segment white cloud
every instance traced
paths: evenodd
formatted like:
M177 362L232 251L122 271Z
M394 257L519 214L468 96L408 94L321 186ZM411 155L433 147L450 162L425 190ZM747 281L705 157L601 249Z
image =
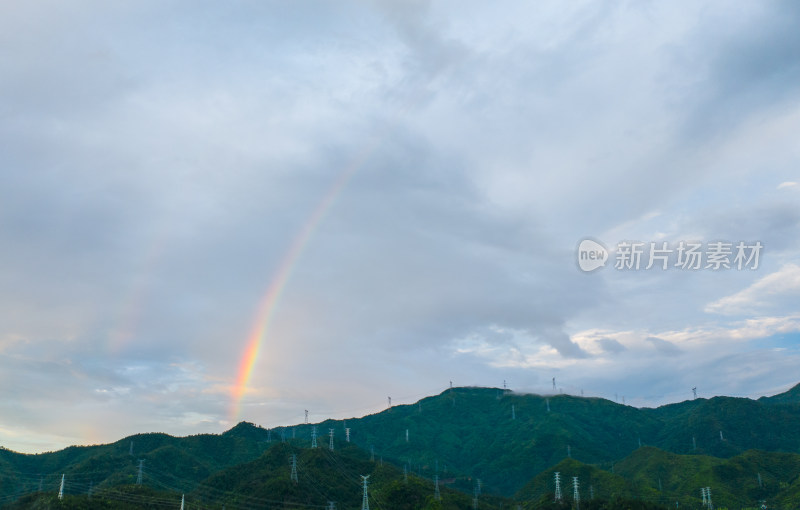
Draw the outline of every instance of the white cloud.
M774 313L775 309L794 308L800 297L800 266L796 264L786 264L777 271L763 277L743 290L710 303L705 308L705 312L727 315L751 316L766 313Z

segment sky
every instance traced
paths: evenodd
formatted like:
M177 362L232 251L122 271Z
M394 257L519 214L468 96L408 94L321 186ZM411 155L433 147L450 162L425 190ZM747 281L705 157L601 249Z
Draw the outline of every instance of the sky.
M755 397L782 392L800 381L800 30L800 3L789 1L564 2L386 1L148 1L124 2L35 0L0 5L0 446L27 453L108 442L139 432L220 433L243 419L268 427L333 418L360 416L441 392L450 385L507 386L518 392L582 394L647 407L712 395ZM608 260L592 271L581 270L578 246L586 238L598 243ZM680 266L678 247L695 243L702 258L698 269ZM644 250L638 270L626 253L633 243ZM668 258L646 268L655 246ZM731 268L712 265L714 245ZM750 258L735 262L739 242Z

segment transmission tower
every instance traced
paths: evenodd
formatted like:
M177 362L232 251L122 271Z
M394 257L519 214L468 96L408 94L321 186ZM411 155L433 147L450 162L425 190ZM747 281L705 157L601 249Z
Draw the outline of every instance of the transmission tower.
M305 424L308 424L308 415L309 411L307 410L305 410Z
M388 408L391 408L392 406L391 400L391 396L389 396L387 397L388 401Z
M594 496L593 485L590 485L589 492L590 496L590 500L593 500L594 498Z
M180 510L184 510L185 508L185 496L186 495L182 494L181 505Z
M512 420L515 420L515 407L512 403Z
M409 429L406 429L405 432L405 438L407 444L409 441Z
M63 495L65 482L65 476L66 475L62 474L62 477L59 490L58 497L59 500L63 499Z
M697 387L693 387L692 390L693 394L693 398L696 399L697 397Z
M580 497L579 494L579 486L578 477L573 477L573 487L574 491L573 496L575 502L576 508L577 509L579 510Z
M39 491L41 493L43 489L43 477L40 477L38 489L38 493Z
M345 428L346 438L346 442L350 443L350 428Z
M504 379L503 384L503 388L506 389L507 389L506 381Z
M143 465L145 461L144 459L139 459L138 472L136 485L141 485L142 483Z
M296 454L292 454L291 459L290 457L291 467L291 471L290 480L295 483L299 483L298 482L297 463Z
M368 478L372 475L363 476L365 475L360 475L363 481L363 494L362 505L361 510L369 510L368 495Z
M312 426L312 442L311 446L312 448L316 448L317 446L317 435L316 426Z
M725 441L725 438L724 438L722 430L719 431L720 436L720 440L723 441Z
M761 489L763 486L762 482L762 478L760 474L760 473L761 472L757 473L757 477L759 486Z
M709 510L713 510L713 506L710 487L706 487L707 507L708 505Z
M555 486L555 493L554 502L561 502L562 500L562 495L560 481L561 481L560 476L560 472L555 472L554 474Z
M335 510L335 502L333 501L328 501L328 503L327 510Z
M435 485L435 491L434 496L435 500L441 500L440 490L439 488L439 484L438 473L435 477L434 481Z
M334 430L335 429L331 428L329 430L329 438L330 436L329 443L329 448L332 452L334 449Z
M87 493L88 498L90 499L92 498L93 486L93 481L90 481L90 484Z
M567 454L568 458L571 458L571 446L569 445L567 445Z
M707 504L706 490L705 488L701 488L702 505L705 507Z
M553 377L552 380L552 388L555 393L556 388L556 384L555 377Z
M267 442L270 443L271 443L271 429L268 429L268 435Z
M481 479L477 479L477 488L479 496L481 494L482 484Z
M477 510L478 504L478 493L477 484L474 489L473 502L473 510Z
M640 449L642 445L641 444L641 439L639 436L638 441L638 446Z
M549 399L550 398L546 398L546 406L547 412L550 412Z

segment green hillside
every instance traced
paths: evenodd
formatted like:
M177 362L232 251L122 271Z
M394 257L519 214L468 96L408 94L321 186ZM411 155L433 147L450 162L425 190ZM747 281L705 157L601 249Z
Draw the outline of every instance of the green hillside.
M652 447L643 447L614 465L611 472L570 459L564 461L542 472L526 484L517 494L517 498L524 501L553 500L555 491L554 473L559 471L563 500L573 501L573 477L577 477L581 500L599 499L610 500L621 498L643 501L670 507L698 507L702 505L701 488L711 487L712 500L716 508L746 508L755 506L762 500L775 508L794 508L798 500L798 475L800 471L800 454L772 453L753 450L729 459L724 459L700 455L678 455Z
M759 402L774 404L800 404L800 383L799 383L785 392L772 396L764 396L758 399Z
M374 448L376 453L398 465L408 464L428 478L432 476L436 465L457 478L481 478L488 492L511 495L535 475L570 456L585 463L607 466L631 454L642 445L651 445L670 452L685 454L703 454L726 458L754 449L790 452L800 451L800 404L762 403L748 399L723 397L693 400L654 409L640 409L600 399L560 395L548 397L484 388L453 388L412 405L396 406L383 412L357 419L322 422L319 430L335 429L337 434L343 434L345 424L350 428L353 441L364 449ZM297 426L295 431L298 437L310 438L310 426Z
M517 495L521 504L544 504L552 491L552 472L559 471L566 477L578 476L583 490L593 492L597 501L615 502L635 500L670 506L700 504L700 487L712 487L715 502L735 509L762 499L789 509L799 498L800 409L797 385L785 394L757 400L725 397L692 400L651 409L640 409L597 398L520 394L494 388L453 388L410 405L399 405L366 417L266 429L244 421L222 435L208 434L180 438L158 433L140 434L106 445L70 447L60 451L28 456L0 448L0 505L38 495L40 502L56 493L65 474L65 495L79 497L126 487L164 491L172 502L178 493L212 504L232 504L244 494L269 499L277 495L302 505L324 505L323 496L347 503L358 497L358 475L371 474L377 496L383 492L414 501L413 509L428 505L435 475L439 475L441 491L454 494L447 504L469 504L479 479L484 506ZM289 455L294 454L312 479L287 485ZM319 432L319 449L309 449L313 427ZM335 452L327 450L329 428L334 430ZM405 468L409 482L397 486ZM141 461L142 486L136 486ZM350 430L351 443L345 442L345 428Z

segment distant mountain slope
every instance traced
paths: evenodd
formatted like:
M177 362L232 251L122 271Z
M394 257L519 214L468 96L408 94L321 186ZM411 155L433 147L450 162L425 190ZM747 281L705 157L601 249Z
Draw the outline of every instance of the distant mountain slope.
M555 489L554 473L559 471L563 500L573 501L573 476L578 478L581 501L597 498L610 500L625 498L646 501L670 507L697 507L702 505L701 488L710 487L713 502L716 508L739 508L756 507L761 500L768 502L771 508L795 508L797 503L798 479L800 472L800 454L750 451L729 459L723 459L700 455L678 455L652 447L643 447L614 465L614 474L569 458L534 477L516 494L519 499L537 501L553 498Z
M193 500L205 505L244 507L266 503L287 506L301 505L312 506L325 506L333 500L338 508L360 508L363 495L362 476L368 476L370 506L378 508L404 510L433 507L465 510L471 507L472 501L467 495L447 489L444 485L440 486L441 501L434 502L435 489L431 480L419 478L387 463L372 461L368 453L353 445L338 441L333 452L324 447L314 448L300 448L287 442L276 444L257 460L221 471L204 481L192 495ZM296 458L297 483L291 479L291 456ZM491 501L483 501L483 508L497 508Z
M790 489L794 465L789 460L782 475L769 466L783 457L766 452L800 452L800 404L792 402L798 386L784 394L759 400L724 397L692 400L651 409L639 409L602 399L560 395L548 396L520 394L494 388L453 388L410 405L399 405L366 417L266 429L244 421L221 435L208 434L179 438L157 433L136 435L107 445L76 447L38 455L24 455L0 448L0 503L37 491L39 486L50 492L57 490L61 474L66 474L68 495L86 492L89 487L103 488L135 483L142 458L144 482L160 483L165 490L191 492L197 484L255 460L284 439L291 448L309 449L313 427L317 428L321 448L328 443L327 429L333 429L337 444L345 444L345 428L350 429L351 448L358 447L378 463L384 461L430 481L438 473L442 486L471 493L480 478L484 494L511 496L529 484L537 475L551 473L553 467L570 458L599 470L623 476L631 485L616 486L624 496L646 498L655 488L659 477L664 490L697 492L695 479L681 486L667 476L671 465L680 465L684 473L704 473L726 464L720 459L740 457L752 449L762 450L756 467L763 470L762 483L778 480ZM742 479L730 497L752 498L755 493L743 490L754 481ZM684 459L674 454L693 454Z
M693 400L654 409L639 409L601 399L559 395L549 397L485 388L454 388L411 405L396 406L383 412L357 419L326 421L319 424L320 430L335 429L337 434L343 434L345 424L350 428L353 441L366 450L374 447L376 453L399 465L408 464L427 477L432 477L438 463L441 471L459 478L482 478L487 491L507 495L513 494L536 474L570 456L580 461L605 467L633 453L640 445L653 445L670 452L730 457L751 449L771 451L800 451L800 404L768 404L748 399L724 397ZM310 426L295 426L297 437L310 437Z
M132 436L111 444L82 447L70 447L60 451L33 455L21 454L0 448L0 503L13 495L17 497L42 490L53 493L57 491L63 473L67 481L66 494L86 493L89 487L101 489L122 484L133 484L137 481L139 460L143 460L143 475L145 479L162 471L187 481L186 487L204 479L216 471L254 459L261 455L268 445L254 440L236 436L207 434L178 438L159 433L151 433Z
M799 383L785 392L769 397L763 396L758 399L759 402L774 404L800 404L800 383Z
M636 491L630 482L621 476L572 459L566 459L535 476L518 491L515 497L523 501L531 501L552 500L555 495L555 473L558 472L560 476L562 497L564 501L573 501L574 490L573 483L573 477L579 477L579 497L584 501L595 499L611 500L622 497L631 498L635 496ZM644 494L639 494L638 497L646 496L652 499L652 490Z
M707 456L678 455L653 448L644 448L615 465L617 472L638 487L658 488L661 483L663 493L689 504L691 500L683 500L680 495L691 495L697 503L701 502L700 487L711 487L713 500L717 507L739 508L754 505L760 500L775 500L787 486L795 480L800 472L800 455L752 450L728 459L723 459Z

